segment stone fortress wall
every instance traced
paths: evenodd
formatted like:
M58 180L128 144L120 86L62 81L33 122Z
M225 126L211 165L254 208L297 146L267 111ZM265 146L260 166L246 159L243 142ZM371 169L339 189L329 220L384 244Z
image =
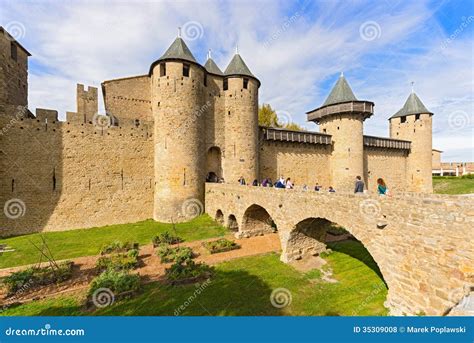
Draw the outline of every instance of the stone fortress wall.
M84 228L144 220L149 218L153 208L153 126L146 122L121 121L120 126L102 127L95 125L92 119L98 110L86 113L68 113L68 121L64 122L58 121L56 111L37 109L35 118L25 117L23 107L0 113L0 126L8 129L0 135L0 203L5 204L11 200L10 207L3 210L7 215L1 216L0 225L3 236L7 236L39 231L51 231ZM84 123L82 118L92 118ZM98 94L96 89L92 93Z
M430 191L426 168L431 181L431 116L422 117L424 127L416 132L416 136L422 135L410 149L411 128L394 130L389 138L363 136L363 126L367 111L373 111L373 103L354 100L350 110L344 110L348 103L322 108L321 133L281 131L258 127L258 90L261 83L250 71L237 52L224 73L209 58L204 67L196 61L182 39L177 38L163 56L152 64L148 74L105 81L102 86L106 115L98 115L98 89L77 85L77 111L67 113L65 122L59 121L57 111L37 109L34 116L27 108L27 66L28 52L2 30L1 40L0 107L0 152L1 162L0 199L5 206L10 200L20 200L24 205L22 214L14 219L2 215L0 222L1 236L31 232L64 230L130 222L152 218L166 222L183 221L204 210L204 180L211 171L232 185L242 176L250 183L255 179L289 177L299 186L305 184L312 189L317 182L326 188L330 185L341 191L352 190L355 175L362 175L370 192L375 191L377 177L384 177L392 191ZM425 149L429 155L429 164L425 157ZM338 113L326 115L336 109ZM363 104L364 110L357 110Z

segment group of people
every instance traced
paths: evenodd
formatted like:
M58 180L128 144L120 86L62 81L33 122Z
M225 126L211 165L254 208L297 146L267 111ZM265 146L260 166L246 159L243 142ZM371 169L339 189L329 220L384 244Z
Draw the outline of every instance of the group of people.
M386 184L384 180L382 178L378 178L377 181L377 193L382 196L389 195L388 189ZM355 184L354 193L364 193L365 185L364 180L363 182L361 176L357 176L356 179Z
M272 187L279 188L288 189L292 189L296 186L290 177L285 179L282 175L276 182L273 182L271 178L265 178L260 182L256 179L252 182L252 186ZM245 178L241 176L238 181L240 185L247 185ZM317 182L314 187L314 191L321 191L322 187ZM327 191L332 193L336 190L330 185ZM305 183L301 188L306 192L309 188Z
M272 187L279 188L293 189L295 186L290 177L285 179L282 175L274 184L271 178L267 178L263 179L261 183L256 179L252 182L252 186ZM387 186L385 182L382 178L377 178L377 193L382 196L389 195ZM365 188L365 184L362 180L361 176L357 176L355 182L354 193L364 193ZM317 182L313 190L318 192L324 189ZM240 185L246 185L246 180L242 175L238 181ZM329 186L327 191L331 193L335 193L336 191L333 186ZM306 192L309 188L305 183L302 188Z
M256 179L252 182L252 186L273 187L278 188L282 188L293 189L294 185L290 178L285 179L281 176L274 184L271 178L265 178L261 183ZM246 183L245 179L241 176L238 181L240 185L246 185Z

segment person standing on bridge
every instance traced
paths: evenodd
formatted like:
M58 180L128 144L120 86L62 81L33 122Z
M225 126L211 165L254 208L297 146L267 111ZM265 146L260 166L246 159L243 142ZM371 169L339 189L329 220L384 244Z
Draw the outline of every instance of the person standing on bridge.
M388 195L388 190L386 185L383 179L382 178L378 178L377 181L378 186L377 189L378 194L382 196Z
M357 176L356 178L355 187L354 193L364 193L364 189L365 185L363 181L361 180L361 176Z

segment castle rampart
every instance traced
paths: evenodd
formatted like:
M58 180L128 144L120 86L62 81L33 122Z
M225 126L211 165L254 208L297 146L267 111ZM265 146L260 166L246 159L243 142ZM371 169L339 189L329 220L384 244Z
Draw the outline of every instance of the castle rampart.
M239 54L235 54L223 73L209 55L205 65L198 63L183 40L178 37L164 54L152 64L147 74L104 81L101 88L104 97L105 115L98 114L99 92L97 88L77 85L77 111L66 113L66 121L59 121L57 110L37 109L34 116L26 107L26 91L17 88L18 80L26 82L28 52L4 35L0 39L2 71L0 75L0 137L1 175L0 196L5 205L11 199L21 199L27 210L15 220L5 216L0 220L1 234L7 235L46 230L63 230L129 222L152 218L163 222L183 221L203 211L205 179L234 184L242 175L249 184L256 179L290 177L297 186L307 185L311 190L317 182L326 189L331 185L339 192L352 192L355 175L363 176L369 193L375 191L377 178L383 177L393 192L410 191L431 192L431 113L415 99L415 106L404 105L404 114L390 119L391 138L363 136L363 124L374 112L374 103L356 99L342 74L323 106L308 113L308 119L320 124L320 133L258 127L258 94L260 82L251 72Z

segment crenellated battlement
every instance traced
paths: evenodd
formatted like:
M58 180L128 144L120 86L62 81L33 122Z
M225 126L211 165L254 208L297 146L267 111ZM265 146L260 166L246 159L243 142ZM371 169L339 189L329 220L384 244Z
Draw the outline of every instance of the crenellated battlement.
M42 109L36 109L36 116L30 117L15 117L15 115L0 117L0 126L3 130L3 135L13 134L17 134L17 130L27 130L29 135L33 135L36 131L40 132L59 133L66 135L70 134L75 137L80 136L84 137L89 135L108 136L115 137L121 139L128 137L131 139L152 139L153 135L153 122L146 121L122 120L115 125L112 119L99 119L108 117L104 115L97 116L96 119L83 123L76 120L64 121L58 120L58 112L54 110ZM77 115L77 113L68 112L72 115Z

